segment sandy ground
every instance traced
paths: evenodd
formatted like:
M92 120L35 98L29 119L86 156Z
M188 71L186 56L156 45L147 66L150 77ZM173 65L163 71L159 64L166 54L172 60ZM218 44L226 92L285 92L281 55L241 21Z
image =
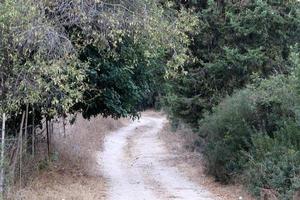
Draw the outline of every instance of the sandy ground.
M139 120L131 123L127 126L118 130L107 136L104 142L104 151L99 154L99 163L102 167L104 177L107 179L108 190L107 195L107 200L164 200L171 199L194 200L208 200L219 199L202 186L194 183L184 176L178 169L167 164L168 160L174 156L166 148L163 142L159 138L159 134L167 121L165 117L158 115L154 116L145 114Z
M170 123L164 125L163 129L160 133L159 137L164 143L170 153L174 155L173 157L169 159L168 164L171 166L175 166L187 177L192 181L204 187L209 191L215 195L218 199L227 200L236 200L240 199L245 200L254 200L255 198L250 195L242 185L241 183L231 184L226 185L216 182L213 177L209 176L205 173L205 165L204 159L199 152L200 149L195 149L194 143L197 138L197 135L193 133L190 129L186 127L182 127L175 131L171 131Z
M149 111L142 114L140 120L134 121L97 118L87 121L80 117L73 126L68 125L66 135L59 132L54 138L54 144L60 156L59 163L54 163L47 170L41 171L39 175L24 188L15 192L13 200L114 200L170 200L174 199L183 200L235 200L242 196L244 200L253 200L238 186L226 186L215 183L213 179L205 175L203 168L203 162L199 153L189 151L187 147L190 143L186 142L187 136L181 137L180 134L171 132L166 117L159 113ZM190 141L194 141L191 135Z

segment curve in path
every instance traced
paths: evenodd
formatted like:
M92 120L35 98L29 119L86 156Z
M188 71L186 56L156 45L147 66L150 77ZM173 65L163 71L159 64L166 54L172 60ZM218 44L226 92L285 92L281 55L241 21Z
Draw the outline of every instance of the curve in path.
M165 161L173 157L168 152L159 138L159 133L166 121L165 117L159 116L142 116L140 120L132 122L127 126L120 129L110 134L105 138L104 145L104 150L99 156L99 164L101 164L104 175L107 179L109 188L108 195L108 200L165 200L169 199L192 200L211 200L215 199L212 194L200 186L190 181L186 178L174 167L168 166Z

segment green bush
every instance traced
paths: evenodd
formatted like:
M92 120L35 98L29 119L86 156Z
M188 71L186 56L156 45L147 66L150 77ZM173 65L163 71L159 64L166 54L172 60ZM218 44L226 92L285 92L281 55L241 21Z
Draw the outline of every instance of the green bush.
M207 143L204 151L207 161L209 172L215 176L219 180L225 182L229 181L230 177L241 170L241 165L239 160L241 156L240 154L241 150L245 150L251 147L250 141L253 130L251 124L255 119L255 111L253 103L249 96L249 90L245 90L237 93L232 97L227 98L213 110L213 114L207 114L200 123L200 134L206 137Z
M199 133L206 138L206 143L204 151L207 162L207 166L208 172L215 176L217 180L225 182L231 181L233 177L237 176L241 177L248 183L249 187L254 194L259 195L261 188L271 189L277 192L281 199L288 199L299 186L300 146L300 128L297 124L298 118L298 104L299 100L296 88L297 82L294 75L287 76L279 75L266 80L257 79L252 85L227 97L200 121Z
M288 122L287 124L274 134L274 138L262 133L252 137L253 145L252 152L244 154L249 156L249 161L245 166L245 172L244 174L250 190L253 194L259 195L261 188L269 188L276 191L280 199L291 199L296 190L300 188L300 128L298 124L294 122Z

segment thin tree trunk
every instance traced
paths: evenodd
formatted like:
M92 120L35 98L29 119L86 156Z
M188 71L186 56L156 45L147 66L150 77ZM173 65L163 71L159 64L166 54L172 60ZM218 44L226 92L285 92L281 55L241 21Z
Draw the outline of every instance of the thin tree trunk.
M19 152L20 154L21 148L21 139L23 132L23 128L25 117L25 113L24 111L22 117L21 121L19 134L17 144L16 154L15 154L12 166L12 177L16 178L15 177L15 169L17 164L18 154Z
M35 153L35 113L34 106L32 110L33 114L33 117L32 122L33 120L32 125L32 154L34 157Z
M24 145L25 153L27 152L28 140L27 142L28 136L28 122L29 108L29 104L27 104L26 107L26 115L25 126L24 141Z
M50 159L50 147L49 132L49 128L48 119L46 119L46 128L47 142L47 147L48 155L48 159Z
M63 116L63 136L65 139L66 135L66 118L64 114Z
M49 141L51 147L52 144L52 139L54 131L54 120L51 120L50 123L50 131L51 129L49 136Z
M22 120L20 131L20 147L19 145L20 149L19 154L20 154L19 167L19 179L20 189L22 186L22 165L23 149L23 132L24 120L23 118L25 118L24 113L26 116L26 112L23 112Z
M3 199L4 197L4 183L5 177L4 164L5 148L5 127L6 117L5 113L3 113L2 120L2 133L1 150L1 160L0 167L1 165L0 178L0 199Z

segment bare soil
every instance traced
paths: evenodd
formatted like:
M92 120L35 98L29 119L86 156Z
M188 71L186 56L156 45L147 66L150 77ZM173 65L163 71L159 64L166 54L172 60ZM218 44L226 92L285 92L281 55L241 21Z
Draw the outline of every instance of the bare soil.
M192 181L201 185L202 185L221 200L235 200L239 199L248 200L255 200L240 184L230 185L226 185L216 182L213 177L209 176L205 173L205 167L204 160L201 154L197 148L194 143L197 137L190 129L186 127L182 127L175 131L171 131L170 123L166 123L161 131L160 138L163 140L169 151L171 153L176 156L169 160L169 165L177 167L183 173Z
M161 113L146 111L139 121L104 119L100 117L94 118L89 121L79 117L73 125L67 124L65 134L61 123L56 123L52 147L54 151L54 155L58 155L58 161L51 163L49 168L40 171L38 176L23 189L16 191L12 199L17 200L115 200L156 200L160 199L211 200L233 200L237 199L250 200L255 199L250 197L240 185L222 185L215 182L213 178L206 175L202 157L194 148L195 135L188 129L181 129L173 133L165 116Z
M169 200L173 199L192 200L217 200L218 198L204 187L191 181L179 171L177 167L168 165L168 161L174 157L173 153L168 152L163 142L159 139L159 135L164 125L167 121L165 116L150 112L145 112L142 116L140 120L132 122L127 126L120 129L107 136L104 143L104 151L99 156L99 163L102 163L103 174L107 181L108 188L107 197L108 200Z

